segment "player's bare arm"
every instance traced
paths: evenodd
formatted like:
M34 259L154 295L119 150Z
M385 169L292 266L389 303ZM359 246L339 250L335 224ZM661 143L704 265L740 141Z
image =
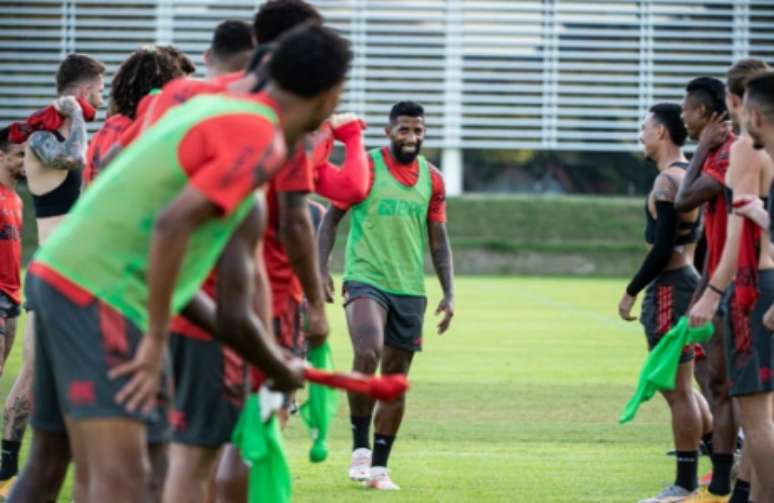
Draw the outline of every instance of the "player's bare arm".
M321 345L327 337L329 329L324 307L325 302L321 283L316 250L315 233L306 202L306 194L299 192L279 192L278 197L280 218L279 223L279 237L284 246L293 270L297 275L302 285L309 307L307 315L308 325L306 332L308 339L313 346Z
M679 212L686 212L694 210L717 195L722 191L722 185L711 177L702 173L702 168L710 152L721 145L729 133L729 128L725 121L725 116L715 114L708 125L702 130L696 150L675 198L675 209Z
M38 131L30 135L28 142L29 148L41 162L48 168L66 170L77 170L83 168L85 161L85 156L87 141L87 134L85 121L80 106L74 98L68 97L57 101L56 105L59 111L70 118L71 123L69 136L64 142L60 142L52 132L44 131Z
M346 212L331 205L324 216L318 231L318 252L320 273L325 291L325 297L327 302L332 303L334 299L334 283L330 273L329 267L332 250L335 244L337 228L340 222Z
M255 250L259 239L260 223L260 212L254 208L229 242L219 261L217 272L217 327L212 333L252 364L266 372L272 381L272 387L279 391L291 391L303 385L303 362L296 360L286 360L282 351L264 324L258 317L254 307L254 297L257 290L254 279L262 277L255 273Z
M442 288L443 294L443 298L440 302L435 312L435 315L444 314L437 328L439 334L445 333L448 329L454 315L454 303L453 280L454 273L451 248L449 242L446 224L438 222L429 222L428 227L429 243L433 265Z

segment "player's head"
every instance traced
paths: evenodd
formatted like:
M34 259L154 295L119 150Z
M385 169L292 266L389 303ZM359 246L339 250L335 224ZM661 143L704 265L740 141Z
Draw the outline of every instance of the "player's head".
M310 22L322 24L323 19L317 8L302 0L268 0L261 5L255 15L253 25L253 31L257 44L261 45L273 42L284 33L298 25Z
M742 104L747 82L755 76L769 71L769 66L762 60L751 58L747 58L739 61L730 68L726 75L726 83L727 87L726 98L726 105L734 123L739 124L741 117Z
M0 170L4 171L10 175L14 180L24 179L24 165L23 161L24 157L25 143L17 144L10 141L10 127L0 129Z
M166 53L174 59L177 63L179 70L182 75L191 75L196 71L196 67L191 58L174 45L167 45L165 46L158 46L158 50Z
M104 88L104 74L106 70L105 66L95 59L85 54L74 53L67 56L60 65L56 74L57 92L59 96L72 96L85 99L97 109L102 103L102 95Z
M307 116L303 128L306 132L314 131L332 114L338 104L352 55L348 42L332 30L317 24L306 24L295 28L280 37L268 63L268 77L271 85L302 100L305 104Z
M163 87L166 83L182 74L177 61L168 53L151 46L139 49L133 53L121 64L113 78L110 94L109 114L119 113L134 120L140 100L152 90Z
M211 75L236 72L245 69L255 47L255 43L251 27L247 22L236 20L227 20L222 22L216 27L211 44L204 55L204 60L208 70Z
M648 159L655 159L658 152L666 146L673 146L682 147L685 143L687 136L687 131L682 119L682 106L672 103L660 103L651 107L641 126L640 140L644 153Z
M697 139L714 115L726 113L725 94L725 84L718 79L710 77L699 77L690 81L686 87L686 94L683 104L683 119L691 139Z
M385 130L390 141L391 151L396 160L403 164L408 164L414 161L420 152L426 131L424 110L421 105L412 101L402 101L395 104L390 111L389 123Z
M759 149L766 148L770 155L774 152L774 72L769 72L750 79L747 83L744 98L742 114L742 123L744 128L753 140L754 148Z

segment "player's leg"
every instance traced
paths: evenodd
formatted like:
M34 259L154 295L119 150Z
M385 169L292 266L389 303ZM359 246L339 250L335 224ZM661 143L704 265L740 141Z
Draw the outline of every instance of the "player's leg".
M749 447L743 445L739 466L737 478L730 498L729 503L748 503L755 500L752 497L751 486L753 479L753 473L752 466L749 459Z
M242 460L238 450L233 444L228 444L223 450L216 474L216 503L244 503L247 499L248 486L247 488L249 472L248 468Z
M348 327L353 348L353 370L368 375L375 374L381 359L384 342L384 330L387 318L387 301L383 294L374 288L357 283L349 283L345 284L345 310ZM359 481L368 479L371 465L370 430L374 405L374 400L366 396L349 393L348 398L353 439L352 460L349 471L350 479Z
M183 444L173 443L170 448L170 468L164 490L164 503L206 503L213 467L217 459L218 449L189 446Z
M5 401L3 419L2 458L0 465L0 483L4 483L0 496L7 496L7 489L18 472L18 456L31 411L32 403L32 372L34 360L34 328L35 324L33 311L28 311L24 329L22 365Z
M698 447L702 432L702 425L700 409L693 388L693 363L692 359L679 364L675 389L664 393L663 394L669 406L671 414L674 443L677 453L677 470L675 485L690 491L696 490L697 484L698 454Z
M147 499L147 492L137 488L146 488L149 480L150 464L147 448L147 427L143 421L126 417L113 417L102 419L68 420L68 432L73 432L71 436L79 445L73 448L76 466L86 462L88 475L86 483L87 502L135 503L145 503Z
M6 500L9 503L51 503L55 502L65 477L70 460L70 450L68 438L66 432L47 432L33 428L32 439L25 466L12 488L10 494Z
M774 473L771 466L771 457L774 452L774 423L771 418L774 410L773 393L767 392L738 397L740 408L742 427L745 433L745 449L753 468L754 478L753 489L757 496L757 501L774 501Z
M167 442L149 442L148 446L148 451L150 471L148 479L146 500L150 503L160 503L162 499L165 483L169 470L169 458L170 444Z

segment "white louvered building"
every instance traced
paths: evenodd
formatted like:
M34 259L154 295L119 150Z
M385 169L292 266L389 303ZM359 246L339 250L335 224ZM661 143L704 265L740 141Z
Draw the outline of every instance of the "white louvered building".
M551 149L611 152L635 150L639 119L654 101L680 101L685 83L692 77L706 74L721 77L735 59L752 55L774 63L774 0L637 0L335 0L313 0L329 23L351 39L356 56L342 109L362 114L372 126L382 126L390 106L400 99L414 99L424 104L429 115L428 146L442 149L449 193L461 191L461 149ZM55 68L64 55L74 51L90 53L107 64L111 73L129 52L145 43L174 43L200 61L216 23L229 17L250 20L258 2L247 0L0 0L0 124L19 119L53 98ZM371 127L366 135L369 145L382 141L381 127Z

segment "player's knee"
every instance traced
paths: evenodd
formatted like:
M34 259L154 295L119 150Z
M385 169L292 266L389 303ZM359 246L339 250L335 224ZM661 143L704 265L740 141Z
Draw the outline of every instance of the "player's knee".
M355 361L359 371L372 373L376 371L378 365L381 358L381 351L375 347L363 347L355 349Z
M143 501L145 496L140 488L148 487L151 472L150 463L147 458L131 459L119 457L109 463L104 460L90 467L89 490L90 499L94 501L109 501L114 498L123 501Z
M224 473L220 470L216 478L215 485L216 499L217 503L234 503L244 501L247 491L246 482L245 478L241 474L233 473Z

